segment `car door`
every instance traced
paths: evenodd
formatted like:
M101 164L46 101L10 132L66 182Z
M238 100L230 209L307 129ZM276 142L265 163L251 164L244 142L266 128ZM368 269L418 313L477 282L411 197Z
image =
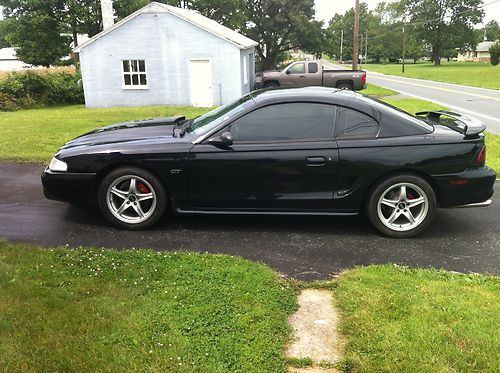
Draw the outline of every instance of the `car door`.
M232 146L215 146L206 141L194 146L190 152L188 159L191 200L196 210L284 211L323 211L333 209L333 193L338 175L338 149L333 137L333 129L336 107L331 105L307 102L296 102L271 105L259 108L235 120L218 133L230 132L233 138Z
M282 80L281 85L284 86L302 86L306 85L306 79L305 62L297 62L290 65L285 71L285 75Z

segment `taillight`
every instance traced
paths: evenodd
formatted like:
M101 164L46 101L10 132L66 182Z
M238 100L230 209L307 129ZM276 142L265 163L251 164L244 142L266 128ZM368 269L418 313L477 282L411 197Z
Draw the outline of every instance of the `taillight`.
M362 81L362 85L365 85L366 83L366 73L364 73L361 78Z
M486 161L486 146L484 145L480 151L476 159L476 163L481 166L484 166Z

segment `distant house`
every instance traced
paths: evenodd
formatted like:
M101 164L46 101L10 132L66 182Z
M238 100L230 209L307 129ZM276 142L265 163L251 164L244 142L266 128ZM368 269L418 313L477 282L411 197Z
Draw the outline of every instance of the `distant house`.
M478 44L474 50L468 51L463 54L461 53L458 54L457 59L459 61L488 62L490 61L489 48L496 43L493 41L487 41L485 36L484 41Z
M6 48L0 48L0 71L4 71L21 70L30 67L30 66L17 58L15 48L10 47Z
M254 84L254 47L256 42L194 11L153 2L113 25L109 26L89 40L79 45L74 51L79 53L86 105L92 107L159 105L191 105L203 107L225 104L249 92ZM103 13L103 22L110 18Z

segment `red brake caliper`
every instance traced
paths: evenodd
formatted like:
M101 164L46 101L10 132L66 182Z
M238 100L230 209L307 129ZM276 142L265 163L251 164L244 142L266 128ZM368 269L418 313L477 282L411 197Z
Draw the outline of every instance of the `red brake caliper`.
M150 189L145 185L144 184L139 182L138 184L137 182L137 188L140 193L144 194L148 194L150 193Z

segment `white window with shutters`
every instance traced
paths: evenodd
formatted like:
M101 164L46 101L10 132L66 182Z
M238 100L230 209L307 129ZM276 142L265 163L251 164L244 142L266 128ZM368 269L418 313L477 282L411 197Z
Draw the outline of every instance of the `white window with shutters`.
M148 80L147 75L146 64L145 60L122 60L123 78L123 89L148 89Z

